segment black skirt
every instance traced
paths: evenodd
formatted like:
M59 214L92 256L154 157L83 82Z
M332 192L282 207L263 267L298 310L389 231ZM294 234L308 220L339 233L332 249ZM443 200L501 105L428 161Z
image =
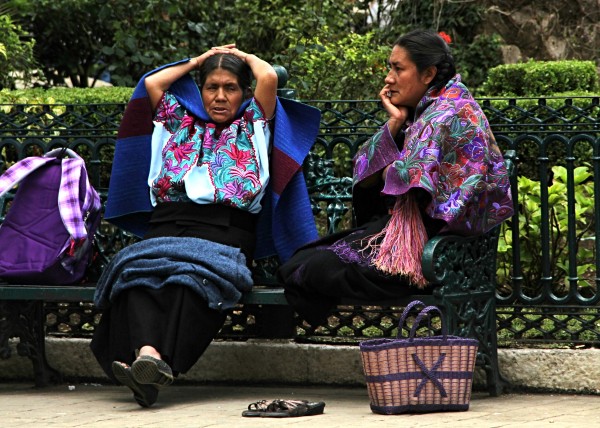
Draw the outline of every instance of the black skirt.
M316 326L324 324L330 311L339 303L342 297L368 302L404 297L414 294L431 294L431 287L420 289L410 284L407 278L400 276L383 273L372 266L369 259L361 249L366 245L366 239L382 230L390 219L389 215L375 217L361 227L331 235L300 249L285 263L278 270L278 279L284 285L286 298L300 316L310 324ZM437 223L432 230L427 223L428 234L432 234L440 228Z
M158 289L135 287L122 292L103 313L100 321L94 332L91 349L100 365L107 375L115 381L111 368L112 361L119 361L131 365L136 357L136 350L145 345L150 345L156 348L163 358L171 367L175 375L186 372L195 364L224 324L228 313L210 309L206 301L186 286L170 286ZM196 237L239 248L245 253L249 266L254 248L254 216L227 206L201 206L191 203L167 203L158 206L153 215L150 230L144 238L167 236Z
M111 368L112 361L120 361L131 365L136 357L136 350L145 345L152 345L160 352L162 359L170 365L175 375L187 372L201 356L221 328L226 318L227 314L209 308L204 300L189 288L184 286L174 286L158 289L139 287L132 288L122 292L110 307L103 312L100 323L96 328L91 344L91 348L98 362L107 375L114 380Z

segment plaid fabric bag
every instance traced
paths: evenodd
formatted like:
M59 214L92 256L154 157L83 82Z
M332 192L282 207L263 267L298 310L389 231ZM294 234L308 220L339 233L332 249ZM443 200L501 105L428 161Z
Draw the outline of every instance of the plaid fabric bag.
M93 253L93 238L100 221L100 197L90 183L83 159L70 149L56 149L40 157L28 157L14 164L0 177L0 199L18 185L8 212L0 227L0 279L16 284L71 284L82 280Z
M400 337L402 328L405 323L410 311L418 305L425 306L421 301L414 301L405 308L399 322L398 338L394 339L377 339L360 342L361 357L366 378L371 410L375 413L384 414L419 413L441 411L468 411L470 400L473 374L478 346L478 340L454 336L449 336L440 310L435 306L424 307L418 314L410 330L408 338ZM432 312L437 312L442 320L442 336L414 337L423 318Z

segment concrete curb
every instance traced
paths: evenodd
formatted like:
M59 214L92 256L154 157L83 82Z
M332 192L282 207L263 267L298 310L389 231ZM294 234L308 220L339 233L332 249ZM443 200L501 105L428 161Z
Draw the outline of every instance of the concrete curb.
M214 341L203 356L193 368L179 379L191 382L209 383L214 382L229 382L241 384L276 384L335 385L344 386L365 385L358 346L302 344L287 340L250 340L245 342ZM571 350L567 349L499 349L499 361L502 374L511 384L513 391L521 390L572 393L600 394L600 349ZM48 360L52 367L60 371L68 380L81 379L104 382L108 380L97 364L89 348L89 339L71 339L47 338ZM0 380L32 380L32 368L28 359L16 355L15 343L11 342L13 357L0 361ZM483 370L476 369L474 387L478 389L486 386Z

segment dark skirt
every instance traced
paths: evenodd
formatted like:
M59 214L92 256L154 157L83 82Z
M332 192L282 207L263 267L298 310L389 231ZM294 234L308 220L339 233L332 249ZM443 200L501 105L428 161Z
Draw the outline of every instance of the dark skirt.
M300 316L310 324L315 326L324 324L330 311L339 303L342 297L368 302L404 297L414 294L431 294L431 287L420 289L410 284L407 278L383 273L372 266L369 259L361 249L365 247L367 238L381 231L387 223L390 216L386 215L375 218L359 228L346 231L326 237L297 251L292 257L278 269L278 279L284 284L286 298Z
M171 286L158 289L139 287L131 288L119 294L109 307L103 311L101 319L95 330L91 344L91 348L98 362L107 375L115 381L111 368L112 361L119 361L131 365L136 357L136 350L145 345L153 346L171 367L175 375L186 372L195 364L224 324L228 313L211 309L203 298L185 286ZM150 230L144 238L167 236L196 237L239 248L245 253L249 266L254 248L254 216L227 206L201 206L191 203L170 203L159 205L154 212Z
M140 287L131 288L121 293L111 306L103 312L101 320L95 331L91 344L91 348L98 362L107 375L114 380L111 368L112 361L121 361L131 365L136 357L136 350L145 345L152 345L161 353L162 359L170 365L175 375L187 372L201 356L225 322L226 314L209 308L204 300L197 294L185 286L173 286L159 289Z

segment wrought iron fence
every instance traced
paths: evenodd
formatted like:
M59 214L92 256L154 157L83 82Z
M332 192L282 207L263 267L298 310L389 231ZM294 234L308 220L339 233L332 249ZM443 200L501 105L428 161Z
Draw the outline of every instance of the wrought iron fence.
M598 242L596 238L600 227L596 213L600 211L600 195L594 194L600 179L600 97L558 97L554 98L487 98L480 101L502 150L514 150L518 179L512 183L513 196L520 210L504 225L498 258L498 329L500 343L555 344L594 346L600 343L599 278ZM67 146L74 149L86 159L93 184L103 193L108 186L116 133L124 108L123 104L96 104L92 105L0 105L0 172L17 160L30 155L36 155L57 147ZM319 168L311 168L310 191L321 234L350 225L351 202L350 187L351 159L358 147L384 123L386 116L378 101L343 101L317 100L307 102L322 111L321 131L315 144L311 161L321 163ZM389 335L397 321L398 310L351 307L337 310L329 326L313 329L305 325L298 326L302 337L327 337L332 341L351 341L362 335ZM87 303L77 308L61 305L47 306L49 330L55 333L82 334L92 329L98 315ZM253 314L244 310L234 312L222 334L224 338L251 336ZM128 243L129 236L114 233L110 225L104 225L106 240L99 243L104 264L109 258L111 252ZM6 207L0 206L0 217L5 213Z

